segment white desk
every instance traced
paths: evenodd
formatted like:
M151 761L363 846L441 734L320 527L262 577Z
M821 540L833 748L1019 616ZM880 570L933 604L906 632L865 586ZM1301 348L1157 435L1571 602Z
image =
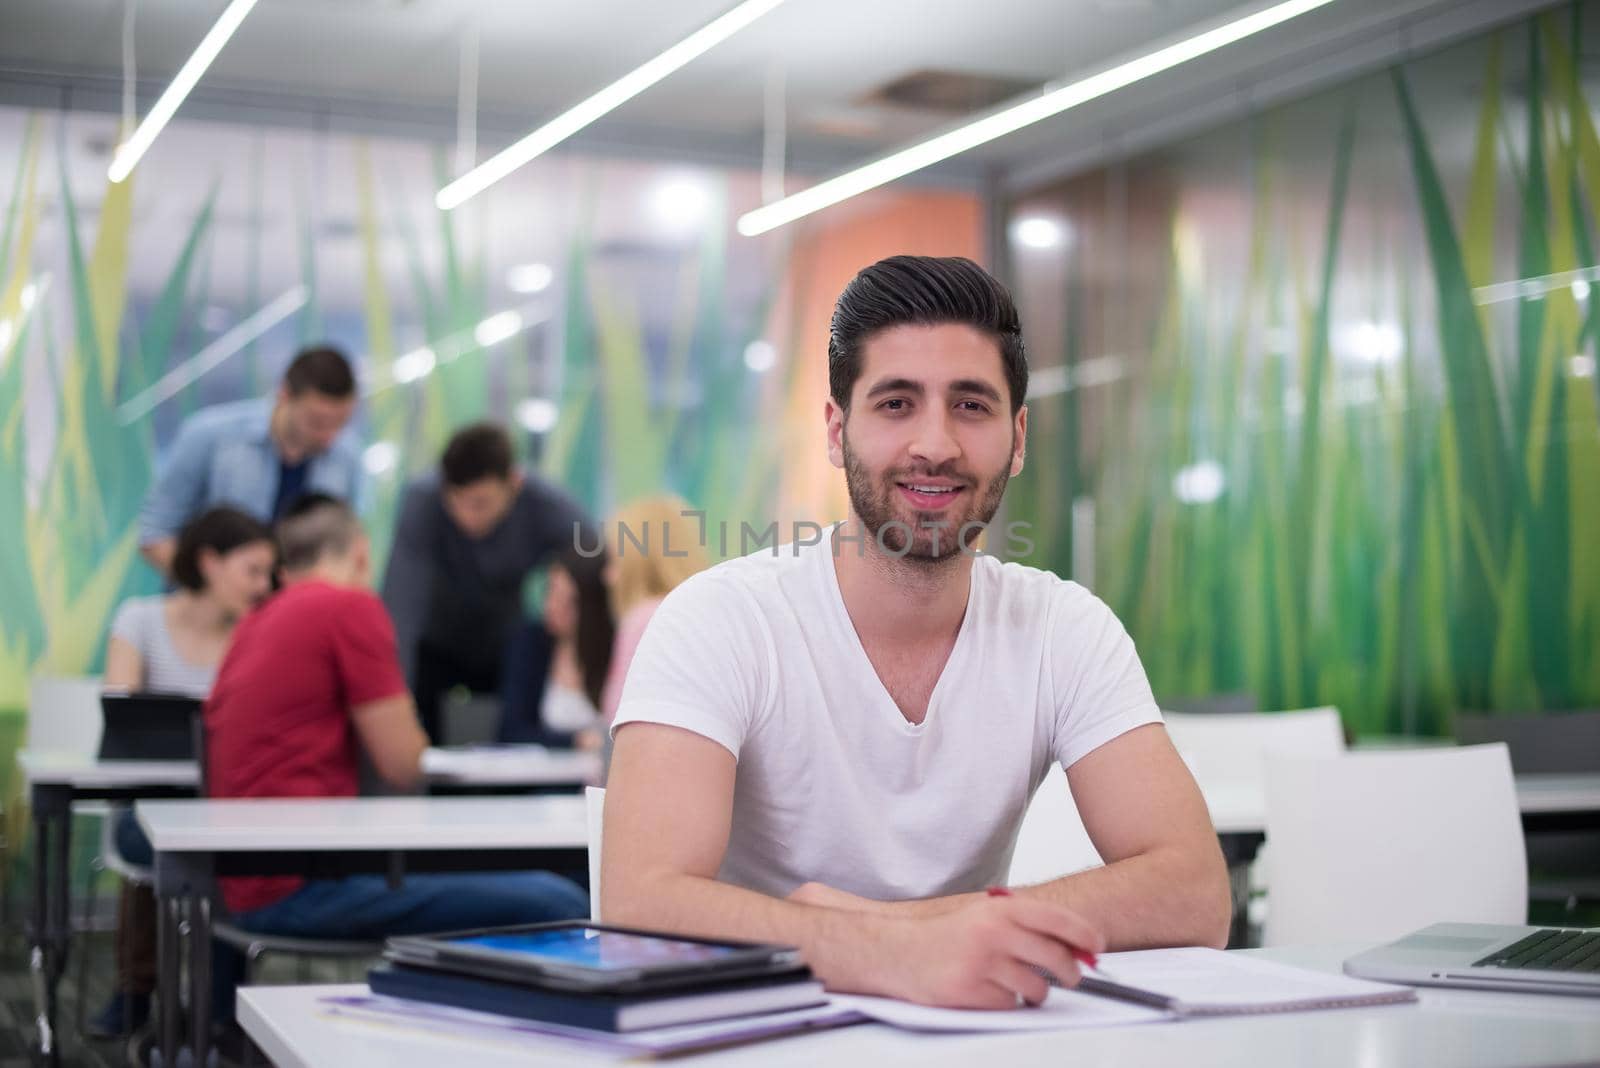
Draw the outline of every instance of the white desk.
M598 782L602 764L600 753L569 750L526 751L485 749L481 751L430 751L423 763L430 785L474 787L510 787L581 786ZM16 754L20 766L29 784L68 785L82 789L156 786L197 788L199 779L197 762L190 760L158 761L101 761L93 757L67 753L24 750Z
M175 1063L179 1035L179 926L185 914L189 925L188 999L195 1063L205 1063L210 1023L211 897L217 876L297 874L312 877L335 877L359 873L519 870L585 864L587 847L586 801L582 796L567 796L138 801L134 812L154 851L154 889L158 899L159 1038L167 1063Z
M1554 825L1600 826L1600 773L1586 774L1519 774L1515 776L1515 787L1525 829L1534 830ZM1201 789L1217 832L1224 835L1262 834L1265 829L1266 802L1264 786L1261 782L1201 782Z
M156 796L181 796L194 793L197 775L192 761L147 761L101 762L84 755L23 750L16 757L29 789L33 856L33 904L29 923L30 969L36 977L36 1047L43 1060L56 1064L60 1053L55 1031L59 984L70 946L69 890L73 804L82 801L127 801Z
M922 1035L869 1024L684 1058L696 1064L728 1068L874 1064L961 1068L982 1063L1008 1066L1115 1065L1119 1068L1182 1065L1186 1068L1236 1068L1240 1065L1387 1068L1448 1064L1462 1068L1591 1063L1600 1057L1600 1015L1593 999L1423 989L1419 1004L1143 1025L1102 1031L1040 1032L998 1035ZM358 986L249 987L239 992L239 1020L278 1068L425 1068L453 1062L487 1068L587 1062L566 1048L542 1058L527 1044L498 1044L331 1016L318 1009L321 997L366 992ZM1343 959L1365 947L1345 946L1251 951L1288 963L1337 971Z

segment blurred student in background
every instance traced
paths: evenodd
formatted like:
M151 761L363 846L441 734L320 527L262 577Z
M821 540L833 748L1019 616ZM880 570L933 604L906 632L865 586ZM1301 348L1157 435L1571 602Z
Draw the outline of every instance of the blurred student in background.
M286 370L275 397L217 405L195 413L182 424L159 469L139 516L140 553L164 576L169 575L178 532L182 525L209 506L227 504L268 523L283 515L291 503L304 492L319 492L359 501L364 477L360 445L347 428L357 405L357 383L349 361L337 348L315 345L299 352Z
M522 628L515 640L525 647L506 655L507 675L501 687L505 698L498 741L510 743L535 743L559 747L598 747L601 697L613 651L615 627L607 588L604 581L605 556L585 557L569 547L548 570L541 619Z
M213 797L350 797L358 794L358 751L364 751L379 776L396 789L410 789L421 782L420 758L427 743L396 657L393 627L381 601L370 590L370 543L350 506L327 496L306 495L278 525L286 586L239 628L205 707L208 792ZM374 940L394 935L587 917L588 895L568 879L546 872L408 875L395 886L382 875L310 880L298 877L233 877L220 879L221 898L240 927L265 934ZM214 987L220 1020L232 1018L232 988Z
M602 722L608 727L617 710L629 664L650 619L666 595L691 576L709 567L710 560L702 539L702 524L686 501L670 494L642 498L623 507L607 521L603 540L611 555L604 571L617 633L608 675L601 697Z
M457 685L482 694L494 692L503 680L506 650L522 648L512 641L523 620L523 585L528 576L559 551L574 546L575 528L589 524L579 507L555 486L516 467L510 435L495 423L475 423L456 432L445 448L438 470L415 478L404 493L382 589L382 598L394 623L400 660L428 738L442 741L440 699Z
M237 622L269 593L277 550L271 532L263 523L233 508L219 507L204 512L184 526L177 538L171 564L176 589L169 594L128 599L118 608L111 626L103 683L106 689L166 693L202 698L208 694ZM156 979L154 898L149 887L125 882L120 896L116 944L117 982L112 998L88 1025L89 1033L104 1038L132 1032L145 1024ZM134 820L130 807L114 814L116 849L129 864L151 865L151 848Z

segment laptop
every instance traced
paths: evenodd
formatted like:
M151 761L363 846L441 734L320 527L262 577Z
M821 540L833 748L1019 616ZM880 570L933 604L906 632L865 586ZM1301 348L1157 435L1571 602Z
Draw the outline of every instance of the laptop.
M202 701L191 697L168 694L128 692L106 692L101 697L103 728L98 756L100 760L181 761L195 759L192 721L201 711Z
M1343 966L1347 974L1363 978L1404 984L1600 996L1600 928L1587 929L1442 923L1422 929L1399 940L1348 959Z

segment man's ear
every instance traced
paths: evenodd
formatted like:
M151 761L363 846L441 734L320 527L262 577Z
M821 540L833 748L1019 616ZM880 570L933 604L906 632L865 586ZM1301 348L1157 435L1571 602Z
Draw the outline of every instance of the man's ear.
M1026 438L1028 409L1025 404L1019 408L1014 421L1014 444L1010 472L1011 478L1019 475L1023 469L1026 447Z
M827 429L828 458L834 467L842 469L845 465L843 443L844 425L847 411L830 396L825 402L824 412Z

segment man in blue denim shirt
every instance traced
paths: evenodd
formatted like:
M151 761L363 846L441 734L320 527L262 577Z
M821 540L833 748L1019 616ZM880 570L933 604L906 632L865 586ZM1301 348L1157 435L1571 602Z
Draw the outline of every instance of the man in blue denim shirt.
M363 481L362 454L354 435L343 433L356 407L356 381L348 360L334 347L316 346L304 349L292 360L273 399L250 400L215 406L194 414L181 425L139 517L141 554L164 576L168 573L179 529L192 517L212 505L231 504L267 523L279 518L300 494L315 491L344 499L359 508Z

